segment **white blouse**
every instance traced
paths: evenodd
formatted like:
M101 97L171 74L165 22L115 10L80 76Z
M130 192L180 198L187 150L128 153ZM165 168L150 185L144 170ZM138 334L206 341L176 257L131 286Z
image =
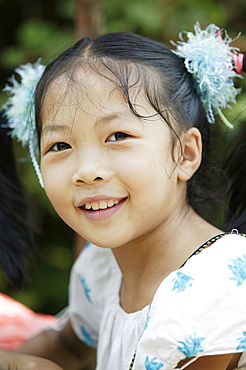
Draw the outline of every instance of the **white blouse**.
M97 347L97 370L128 370L135 352L136 356L132 369L143 370L169 370L174 369L182 359L191 358L192 362L201 356L242 352L246 352L246 237L233 233L226 234L200 253L189 258L184 266L168 275L162 282L157 290L152 303L140 311L128 314L120 307L119 294L122 277L120 270L110 249L105 249L89 244L81 254L73 266L70 282L68 314L75 332L81 340L90 346ZM188 367L188 362L183 368Z

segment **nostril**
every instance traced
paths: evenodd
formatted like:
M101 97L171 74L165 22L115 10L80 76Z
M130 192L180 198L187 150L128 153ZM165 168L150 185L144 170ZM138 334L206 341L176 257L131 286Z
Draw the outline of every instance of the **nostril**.
M72 182L76 185L80 185L84 183L89 184L97 183L103 181L109 181L114 173L107 166L106 168L102 166L99 163L97 164L94 163L93 166L86 164L81 165L74 169L74 171L72 174Z
M82 178L82 176L76 176L74 180L74 183L78 185L79 184L87 183L91 183L103 180L103 177L98 176L93 178L93 176L85 176L85 174Z

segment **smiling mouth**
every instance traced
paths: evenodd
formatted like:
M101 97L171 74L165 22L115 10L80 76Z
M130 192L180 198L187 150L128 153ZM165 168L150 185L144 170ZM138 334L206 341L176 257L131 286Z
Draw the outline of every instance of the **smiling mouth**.
M109 200L107 201L101 201L97 203L95 202L91 203L87 203L82 206L82 208L88 211L92 211L103 210L109 208L111 208L116 205L120 203L120 201L118 200Z

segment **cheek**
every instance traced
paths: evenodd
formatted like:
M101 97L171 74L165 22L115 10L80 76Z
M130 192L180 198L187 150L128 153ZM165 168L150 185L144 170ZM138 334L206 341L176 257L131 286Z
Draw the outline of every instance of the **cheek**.
M50 202L52 206L58 215L65 223L69 224L71 215L70 217L71 204L68 203L68 198L62 196L63 192L58 189L51 185L52 186L45 186L44 190L45 190L46 195Z
M147 154L137 156L125 165L124 171L122 171L122 179L129 188L130 192L133 196L141 205L141 207L148 206L151 204L150 198L155 203L162 199L166 194L167 189L170 187L174 173L172 173L173 169L167 160L164 154L162 159L159 153L152 153L148 156Z
M61 199L60 192L56 187L51 185L44 182L44 188L46 195L53 206L56 210L57 211L59 210L60 206Z
M41 165L41 171L44 184L44 189L47 196L54 207L54 209L58 207L62 197L61 196L64 192L64 181L62 181L62 178L59 173L56 172L54 168L46 167L45 165Z

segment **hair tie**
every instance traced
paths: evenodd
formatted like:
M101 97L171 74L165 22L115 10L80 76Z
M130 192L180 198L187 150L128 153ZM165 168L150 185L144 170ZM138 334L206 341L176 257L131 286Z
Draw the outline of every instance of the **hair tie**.
M4 113L8 121L7 125L11 128L11 136L17 139L24 146L28 144L31 159L39 180L41 186L43 187L41 172L35 154L35 150L38 146L35 131L35 118L34 95L35 88L43 73L46 66L40 64L38 60L35 64L28 63L14 70L21 78L20 82L17 81L15 76L13 74L9 79L10 85L6 85L3 91L7 92L10 95L3 107Z
M230 44L233 40L226 33L223 40L221 30L214 24L209 25L205 30L201 30L199 23L196 23L194 27L195 33L187 32L183 32L186 36L186 42L181 33L180 39L177 43L171 42L177 47L173 52L184 59L184 63L187 70L193 76L195 87L201 98L206 114L209 123L214 123L215 119L214 115L218 114L222 120L230 129L234 127L226 118L221 111L226 108L231 108L230 103L236 103L236 96L240 93L241 89L235 88L233 78L236 77L243 77L237 73L242 73L245 63L243 54L238 54L238 48L231 47Z

